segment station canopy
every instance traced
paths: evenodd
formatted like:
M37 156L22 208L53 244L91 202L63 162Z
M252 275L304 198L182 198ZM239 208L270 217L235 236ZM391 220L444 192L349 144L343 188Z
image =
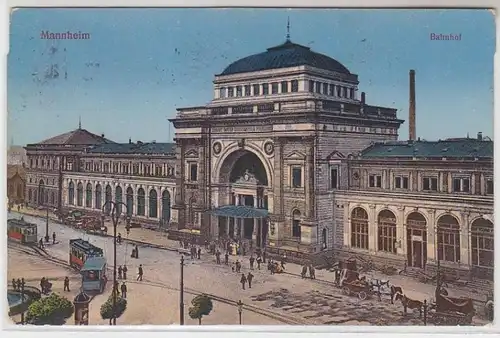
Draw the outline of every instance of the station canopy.
M239 218L249 218L253 219L258 218L264 218L268 217L268 210L264 209L255 208L250 206L236 205L227 205L218 207L211 211L212 214L216 216L228 217Z

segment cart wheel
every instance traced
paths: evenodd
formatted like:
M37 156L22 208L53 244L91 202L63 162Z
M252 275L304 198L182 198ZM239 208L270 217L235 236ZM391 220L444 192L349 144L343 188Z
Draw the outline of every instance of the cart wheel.
M342 290L344 294L349 296L351 293L349 287L345 286L344 286Z
M360 291L358 294L358 298L361 300L366 300L367 298L367 293L364 291Z

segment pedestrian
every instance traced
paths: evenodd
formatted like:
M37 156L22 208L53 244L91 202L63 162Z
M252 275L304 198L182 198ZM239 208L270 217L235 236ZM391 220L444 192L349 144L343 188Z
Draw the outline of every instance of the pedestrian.
M240 282L242 285L242 289L245 290L245 285L247 281L247 279L244 273L242 273L241 277Z
M127 293L127 287L124 281L121 286L121 292L122 298L126 299Z
M266 252L264 251L262 256L263 258L263 263L266 263Z
M64 280L64 290L62 291L66 291L70 292L69 285L69 278L67 275Z
M200 259L201 259L201 247L198 247L197 254L197 258Z
M305 278L307 273L307 267L305 264L302 268L301 275L302 278Z
M122 240L121 233L118 233L117 238L117 243L120 244L122 243Z
M15 278L13 278L12 281L12 286L14 291L17 291L17 284Z
M285 270L286 256L286 254L283 254L282 258L280 263L283 270Z
M250 271L247 276L247 279L249 288L253 287L252 286L252 281L254 276Z
M250 269L253 270L254 266L254 262L255 260L253 256L254 255L251 255L249 260L250 262Z
M40 287L42 294L43 294L47 293L45 291L45 277L42 277L40 281Z
M44 239L40 238L39 243L39 248L42 249L44 248L43 240Z
M116 281L114 283L113 294L114 292L117 296L119 293L119 283L120 282Z
M260 255L258 256L256 262L257 260L258 270L259 270L261 269L262 259Z
M135 255L135 250L136 250L134 246L132 249L131 256L131 258L135 258L136 254Z
M122 279L122 273L123 269L121 265L118 267L118 278L121 279Z
M195 255L196 249L193 245L190 250L191 259L194 259L195 257Z
M123 274L123 279L126 280L127 278L127 272L128 270L126 266L124 265L122 270Z
M139 258L138 247L136 244L135 249L135 258L138 259Z
M137 281L140 281L138 280L142 281L143 277L143 272L142 263L140 266L139 264L138 273Z
M22 282L20 278L18 278L16 282L18 291L21 291L21 288Z
M315 270L313 266L312 265L311 263L309 266L309 274L311 279L315 279Z
M216 253L215 254L216 258L216 262L217 264L221 264L220 256L221 254L219 250L217 249Z
M20 212L20 205L18 205L17 208L18 212Z
M227 251L226 251L224 259L225 259L225 263L223 264L228 265L229 263L229 255Z
M54 245L56 241L56 234L57 233L53 232L52 236L53 242Z

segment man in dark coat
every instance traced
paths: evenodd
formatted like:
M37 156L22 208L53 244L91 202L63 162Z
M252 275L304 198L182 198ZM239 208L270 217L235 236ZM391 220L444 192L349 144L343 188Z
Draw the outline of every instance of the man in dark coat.
M137 281L140 281L138 280L142 281L143 277L143 272L142 263L140 266L139 264L138 273Z
M69 285L69 278L67 275L64 280L64 290L62 291L66 291L70 292Z
M254 266L255 257L254 259L253 255L251 255L249 260L250 262L250 269L253 270Z
M52 236L53 242L54 245L56 241L56 234L57 233L53 232Z
M200 259L201 259L201 247L198 247L197 252L197 258Z
M256 263L257 262L258 267L259 271L261 269L262 259L260 255L257 257Z
M123 279L127 279L127 272L128 270L126 266L124 265L122 270L123 274Z
M245 285L247 281L247 279L244 273L242 273L241 277L240 282L242 285L242 289L245 290Z
M247 279L249 288L253 287L252 286L252 281L254 276L250 271L247 276Z
M121 292L122 298L124 298L125 300L127 293L127 287L124 281L121 286Z
M226 252L224 257L225 261L225 263L223 264L228 265L229 263L229 255L227 251Z
M215 254L216 258L216 262L217 264L221 264L220 256L221 254L219 250L217 249L216 253Z

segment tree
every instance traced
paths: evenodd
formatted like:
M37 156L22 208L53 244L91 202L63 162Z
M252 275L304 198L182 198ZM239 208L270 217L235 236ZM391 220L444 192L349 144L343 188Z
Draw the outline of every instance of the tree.
M198 319L199 323L200 326L201 324L201 320L203 316L205 316L209 315L213 308L213 304L211 298L208 296L204 294L195 297L191 302L193 306L189 308L189 314L190 318L194 319Z
M56 293L52 293L51 295L45 298L42 298L30 304L26 317L26 322L36 325L63 325L66 319L70 317L74 312L74 308L72 302Z
M113 299L114 293L112 293L105 303L101 306L100 313L102 318L105 319L109 319L110 323L110 325L112 324L113 314ZM125 312L127 304L127 300L117 295L116 302L116 318L118 318Z

